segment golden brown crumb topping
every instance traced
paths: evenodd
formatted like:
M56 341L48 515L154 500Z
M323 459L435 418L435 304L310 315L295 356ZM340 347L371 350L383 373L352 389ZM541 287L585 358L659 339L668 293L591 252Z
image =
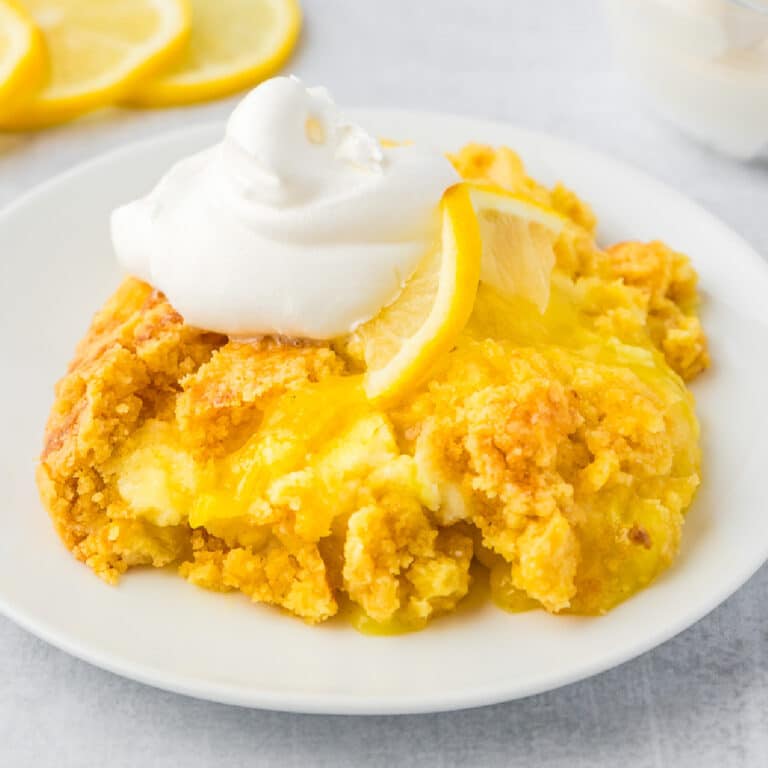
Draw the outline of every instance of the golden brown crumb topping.
M507 301L481 286L474 313L458 343L422 388L386 410L366 401L351 352L342 345L290 345L267 339L245 344L187 326L162 295L135 279L126 280L98 313L57 389L38 470L40 493L67 548L111 583L130 566L174 564L190 582L214 590L238 590L258 602L277 605L311 622L326 620L348 601L373 622L411 628L454 608L469 590L474 567L487 568L497 602L514 610L538 606L550 611L603 612L644 585L671 562L677 552L684 515L699 482L698 430L691 396L682 383L708 366L706 341L697 313L696 275L687 258L660 243L621 243L603 251L593 240L595 221L589 208L561 184L549 191L530 178L512 150L470 145L451 159L464 177L497 184L554 209L570 221L555 247L557 260L549 306L543 316L525 300Z

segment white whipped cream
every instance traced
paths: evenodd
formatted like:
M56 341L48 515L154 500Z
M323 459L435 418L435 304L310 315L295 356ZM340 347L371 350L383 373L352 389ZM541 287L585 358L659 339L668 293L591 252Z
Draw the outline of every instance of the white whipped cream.
M125 270L160 289L190 325L242 338L270 334L327 339L348 333L397 297L403 285L438 236L438 204L444 190L459 178L446 158L437 151L411 146L386 148L359 127L342 118L325 88L305 88L298 79L280 77L264 82L245 97L230 116L222 143L175 164L148 196L114 210L112 217L112 237L117 256Z

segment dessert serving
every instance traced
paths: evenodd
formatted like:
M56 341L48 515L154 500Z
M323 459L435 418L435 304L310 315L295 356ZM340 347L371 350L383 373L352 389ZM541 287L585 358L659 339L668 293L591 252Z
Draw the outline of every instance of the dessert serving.
M193 584L220 591L237 590L314 623L344 612L361 628L407 631L456 608L486 574L495 602L508 609L601 614L643 587L672 562L678 549L684 516L699 484L699 441L693 399L685 384L708 365L706 342L697 314L696 275L687 257L659 242L597 246L592 211L563 185L548 189L529 178L514 151L477 145L458 148L449 158L424 146L376 139L341 116L325 92L279 77L256 88L230 116L223 142L174 166L147 197L114 211L112 230L117 257L129 275L95 318L57 390L37 474L41 495L67 548L109 583L134 566L172 567Z

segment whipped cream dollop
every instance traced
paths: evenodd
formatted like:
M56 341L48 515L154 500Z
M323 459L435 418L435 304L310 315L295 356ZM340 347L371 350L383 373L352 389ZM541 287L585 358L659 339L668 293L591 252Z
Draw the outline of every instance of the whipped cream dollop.
M326 340L349 332L394 300L420 261L439 236L438 204L444 190L459 178L446 158L438 151L412 145L385 147L361 128L343 118L325 88L306 88L295 78L278 77L261 84L246 96L229 118L223 142L175 164L148 196L114 210L111 225L116 256L125 270L161 290L190 325L243 338L274 334Z

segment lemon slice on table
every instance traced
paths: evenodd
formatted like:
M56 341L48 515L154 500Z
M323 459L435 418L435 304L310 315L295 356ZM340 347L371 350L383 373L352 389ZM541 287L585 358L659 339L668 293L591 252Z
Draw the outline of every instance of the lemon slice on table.
M395 301L354 332L354 343L360 346L366 366L364 385L368 399L395 399L420 383L440 356L449 350L466 324L473 308L480 275L481 248L477 224L466 184L457 184L446 191L441 202L441 242L426 256Z
M181 0L18 0L20 4L33 18L43 35L50 64L50 74L47 84L29 101L0 122L0 128L33 128L65 121L90 110L112 103L141 79L170 64L182 52L189 33L188 5Z
M555 261L554 244L566 224L566 220L553 210L499 188L472 185L470 193L479 224L483 250L481 272L481 281L491 286L503 297L519 296L531 300L543 314L549 301L551 276Z
M42 37L32 21L16 3L0 0L0 115L5 114L22 102L31 98L37 88L43 83L47 67Z
M129 104L141 106L162 106L189 103L223 96L246 88L272 75L288 57L297 42L301 25L301 13L297 0L190 0L192 16L192 33L184 57L170 70L136 89L125 101Z

